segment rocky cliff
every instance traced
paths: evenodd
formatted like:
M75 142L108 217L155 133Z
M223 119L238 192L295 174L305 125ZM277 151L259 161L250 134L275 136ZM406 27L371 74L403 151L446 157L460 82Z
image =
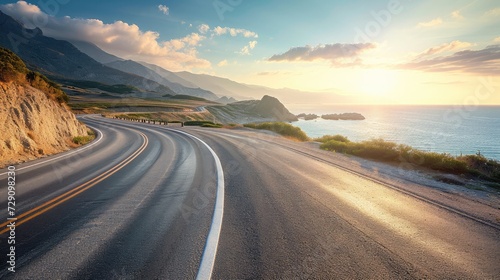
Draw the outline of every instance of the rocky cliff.
M55 101L48 99L46 95L41 91L30 86L24 86L13 83L6 83L0 82L0 133L0 168L6 165L64 151L75 146L72 142L73 137L78 136L87 135L87 128L82 124L78 122L72 112L62 105Z
M66 105L63 99L56 93L61 91L46 83L46 78L26 69L24 63L12 53L4 49L0 49L0 133L0 169L8 164L16 163L67 150L76 146L72 141L75 136L87 136L88 132L86 126L80 123ZM32 84L44 90L34 88Z
M226 123L242 123L240 124L257 122L276 121L284 121L289 122L298 120L296 116L289 112L287 108L276 98L266 95L260 100L250 100L231 103L224 106L207 106L206 109L216 117L219 122Z

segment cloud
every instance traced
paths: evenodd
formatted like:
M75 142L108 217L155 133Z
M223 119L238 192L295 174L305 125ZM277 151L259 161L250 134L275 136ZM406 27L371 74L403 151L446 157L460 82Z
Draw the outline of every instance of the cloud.
M486 16L490 17L491 16L500 16L500 8L495 8L493 9L492 9L486 12L485 15Z
M500 44L492 45L480 50L466 50L460 51L448 56L442 56L430 59L421 60L417 59L407 64L400 65L401 68L433 72L464 72L476 74L497 76L500 75Z
M163 14L168 15L169 15L169 7L168 7L164 5L160 5L158 6L159 12L160 10Z
M39 26L47 36L65 40L75 40L92 42L104 50L115 55L125 58L153 63L174 71L187 70L194 68L209 68L211 65L209 61L198 57L196 48L205 37L196 33L190 34L182 38L165 41L160 41L158 32L151 31L142 31L136 24L129 24L122 21L107 24L97 19L86 19L66 17L58 18L50 16L41 11L38 6L21 1L14 4L0 5L1 10L14 18L22 20L27 28L33 28L40 22L46 23Z
M500 42L500 35L498 38L497 36L494 40L494 42Z
M427 22L421 22L417 24L417 27L426 28L430 27L434 27L442 24L443 22L441 18L438 18L431 20Z
M462 19L464 18L462 14L461 16L461 12L458 10L454 11L451 14L452 18L457 19Z
M221 61L217 64L218 67L222 67L228 65L228 61L225 59Z
M257 41L250 41L249 44L243 47L240 53L244 55L250 55L250 50L254 49L257 44Z
M285 75L289 75L293 73L289 72L276 71L268 72L270 71L266 71L262 72L259 72L254 75L261 76L270 76Z
M208 32L210 29L209 25L205 24L200 24L202 25L199 25L198 29L200 33L204 34Z
M335 64L346 65L359 64L360 62L358 56L362 53L377 46L371 43L345 44L336 43L338 44L329 44L314 46L309 46L291 48L286 53L274 55L267 61L304 61L327 60Z
M244 29L240 29L227 27L223 27L217 26L212 30L213 34L214 35L219 36L227 34L229 34L233 37L240 35L244 36L246 38L258 38L258 34L254 32Z
M427 50L420 54L420 57L433 55L444 52L449 51L458 50L456 49L461 49L473 46L473 44L468 42L464 42L457 40L449 43L445 43L441 45L427 49Z

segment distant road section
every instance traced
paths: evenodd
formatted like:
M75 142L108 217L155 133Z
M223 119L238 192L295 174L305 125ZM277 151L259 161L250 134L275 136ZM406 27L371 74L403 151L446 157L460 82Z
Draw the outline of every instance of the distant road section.
M422 278L493 279L500 276L500 211L498 205L485 203L482 199L442 192L402 179L388 179L381 170L353 164L318 149L309 143L296 143L270 134L241 129L229 130L186 127L177 129L90 116L81 119L99 131L98 140L84 148L17 166L16 211L20 220L16 230L16 273L7 271L8 233L2 223L0 246L1 264L0 278L11 279L251 279L418 279ZM7 182L5 170L0 170L0 205L6 209L0 211L0 223L7 221Z

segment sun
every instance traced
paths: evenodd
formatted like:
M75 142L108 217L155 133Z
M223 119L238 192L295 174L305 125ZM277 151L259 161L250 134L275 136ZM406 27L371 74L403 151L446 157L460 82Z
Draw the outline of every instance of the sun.
M398 78L398 74L396 70L380 69L368 69L364 70L360 70L356 84L357 89L362 93L371 96L385 96L390 95L395 88L397 83Z

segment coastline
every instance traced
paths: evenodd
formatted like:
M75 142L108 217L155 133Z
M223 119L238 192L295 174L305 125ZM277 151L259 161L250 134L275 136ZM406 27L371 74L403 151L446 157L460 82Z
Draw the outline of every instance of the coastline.
M319 149L319 142L302 142L292 141L274 132L247 128L237 128L231 130L245 137L253 137L278 144L284 148L292 149L304 155L349 171L368 177L385 184L390 188L396 188L417 196L437 202L455 209L460 209L476 217L486 220L500 228L500 190L486 186L480 181L467 179L460 176L447 174L416 166L410 167L394 163L379 162L350 155L335 153ZM443 175L454 180L464 182L463 186L441 181Z
M329 121L321 119L293 122L292 125L299 127L311 137L320 137L324 135L334 135L338 134L346 136L352 141L364 141L373 138L381 138L400 144L406 144L421 150L451 154L457 156L461 154L474 154L478 152L492 159L500 160L500 148L494 139L500 139L500 127L495 126L500 120L500 106L480 106L466 109L469 111L459 111L464 108L450 105L433 105L425 106L419 105L413 106L409 105L363 106L335 106L327 111L340 112L353 111L361 113L367 119L360 121L351 121L347 120Z

